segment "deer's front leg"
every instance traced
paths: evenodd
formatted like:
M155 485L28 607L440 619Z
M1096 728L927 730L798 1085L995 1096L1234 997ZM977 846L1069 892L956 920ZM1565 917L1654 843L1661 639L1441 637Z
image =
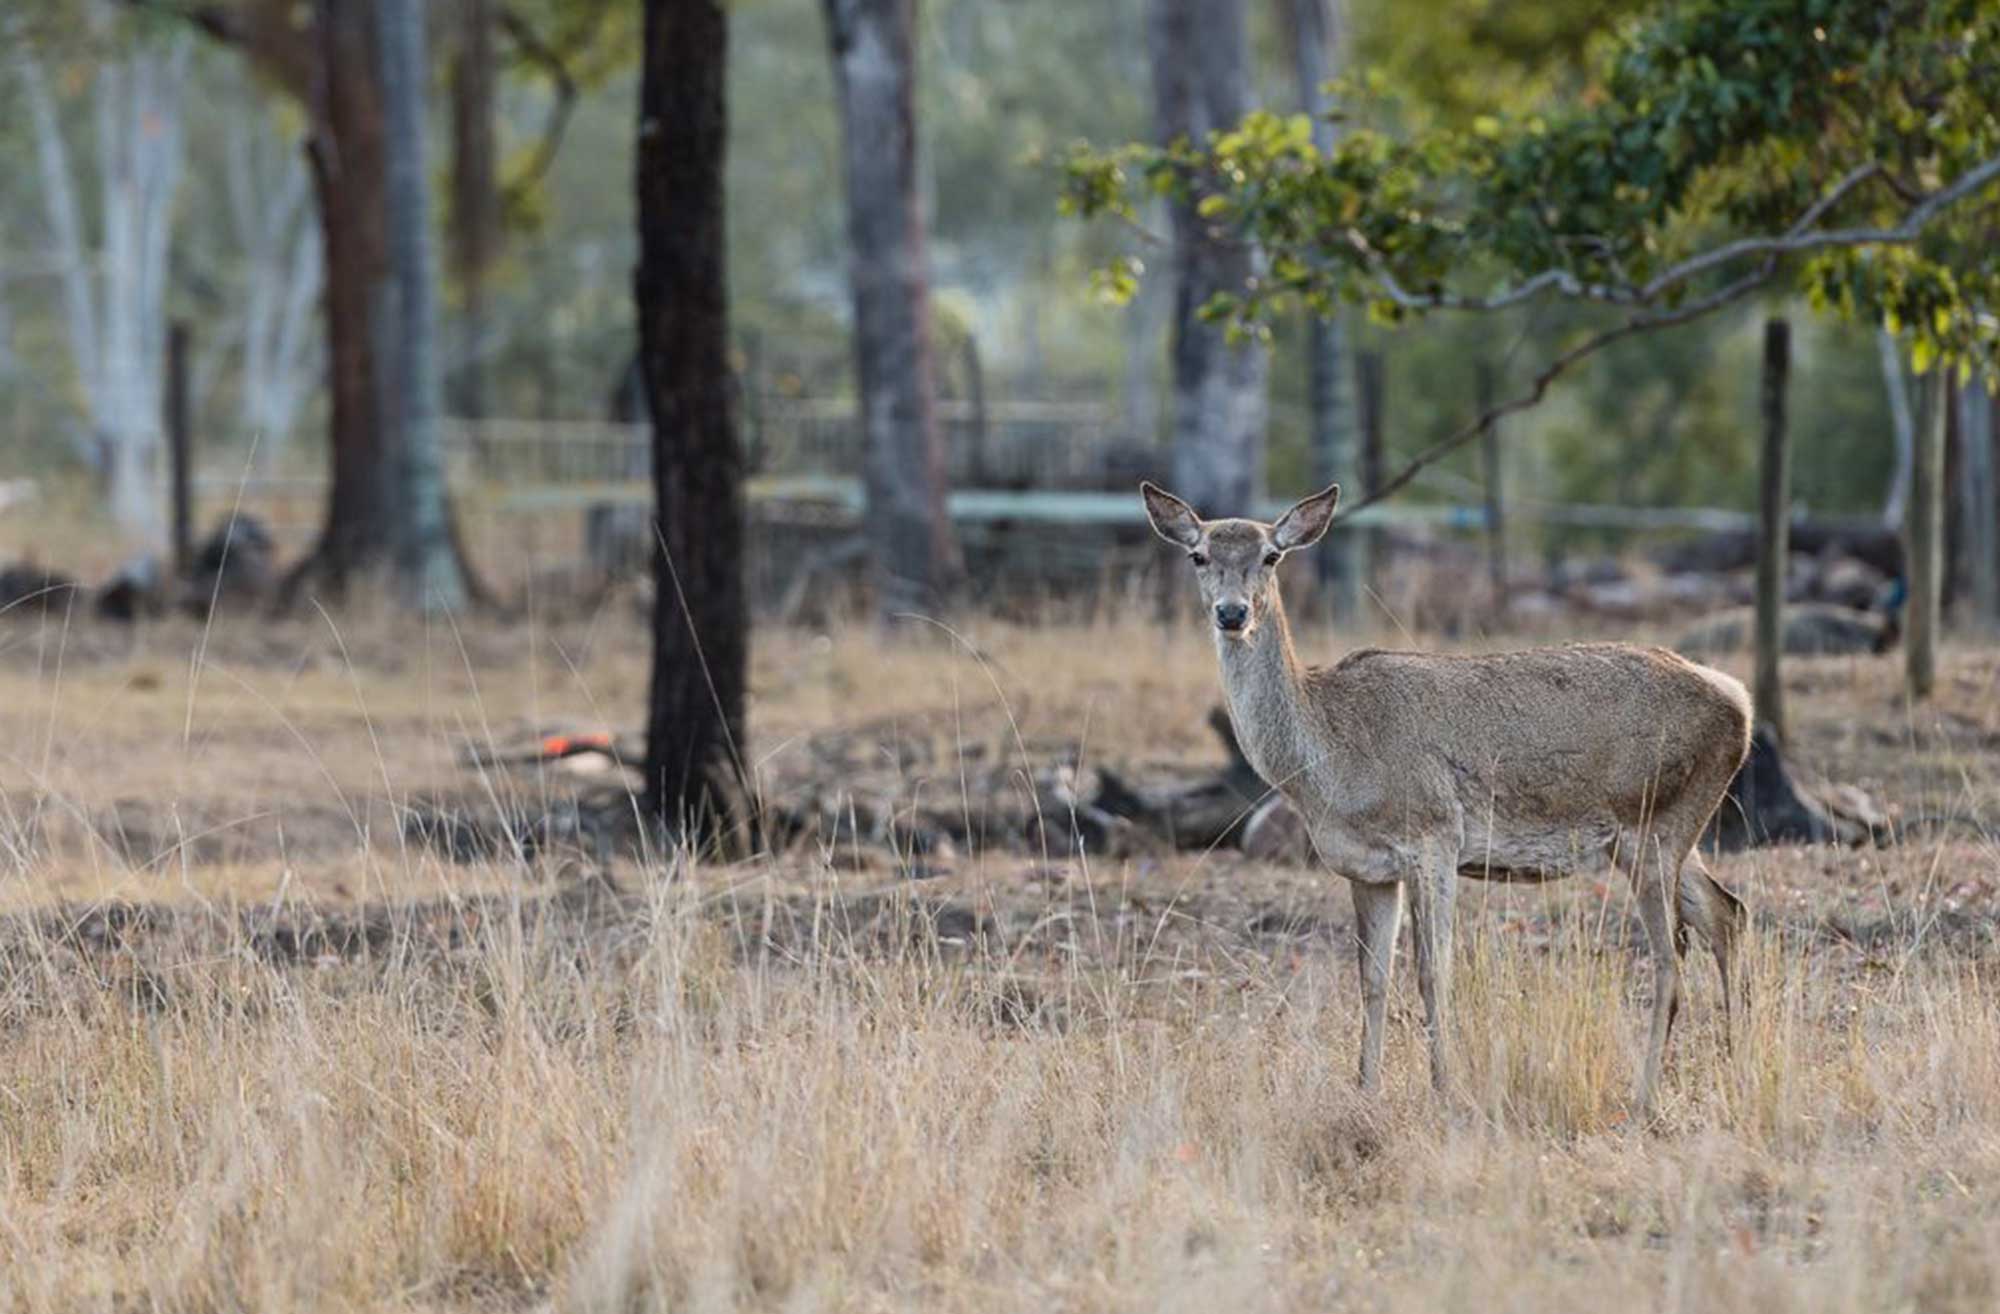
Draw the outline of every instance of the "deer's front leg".
M1349 879L1356 920L1357 953L1363 1008L1363 1024L1359 1076L1359 1083L1365 1091L1379 1087L1388 985L1391 974L1402 907L1402 884L1394 882L1374 883Z
M1453 956L1453 917L1457 880L1457 853L1440 844L1427 844L1421 865L1409 878L1413 918L1413 934L1420 992L1424 1003L1434 1089L1441 1093L1447 1090L1449 1082L1448 1034Z

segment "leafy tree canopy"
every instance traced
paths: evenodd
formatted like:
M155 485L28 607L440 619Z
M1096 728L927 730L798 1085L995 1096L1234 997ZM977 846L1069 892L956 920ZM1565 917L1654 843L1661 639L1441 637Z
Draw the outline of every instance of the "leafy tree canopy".
M1492 310L1553 298L1615 307L1625 318L1551 362L1533 396L1566 364L1622 336L1690 319L1762 289L1799 288L1818 306L1907 333L1920 369L1940 360L1992 370L2000 361L2000 268L1986 238L2000 226L2000 6L1985 0L1687 0L1620 29L1606 45L1590 92L1538 113L1515 111L1393 133L1378 78L1338 88L1348 128L1330 154L1314 149L1306 119L1260 112L1208 141L1076 150L1068 161L1066 209L1134 221L1143 192L1193 189L1205 216L1268 252L1268 274L1207 308L1249 332L1265 333L1274 312L1297 303L1323 315L1340 302L1365 303L1378 321L1401 322L1443 311ZM1141 266L1127 255L1100 274L1111 296L1129 295Z
M1392 3L1357 3L1347 7L1351 29L1345 42L1351 67L1368 70L1375 87L1394 96L1402 121L1415 128L1442 124L1469 125L1478 115L1534 109L1560 98L1601 96L1601 54L1629 17L1653 7L1642 0L1548 0L1535 4L1509 3L1505 0L1396 0Z

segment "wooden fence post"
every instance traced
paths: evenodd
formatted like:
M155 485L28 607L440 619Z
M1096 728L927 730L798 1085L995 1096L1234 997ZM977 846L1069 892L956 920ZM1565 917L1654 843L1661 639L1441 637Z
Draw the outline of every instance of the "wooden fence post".
M966 398L969 409L968 424L964 437L969 451L966 466L969 486L976 488L989 487L990 477L988 469L989 416L987 407L983 361L977 336L968 325L962 349Z
M1940 614L1955 614L1964 589L1968 563L1965 559L1964 513L1967 508L1963 493L1966 474L1961 404L1963 395L1954 370L1944 369L1944 435L1940 490L1942 515Z
M1789 485L1786 395L1789 367L1789 325L1784 319L1768 320L1764 340L1761 395L1763 438L1760 471L1759 529L1756 581L1754 705L1757 718L1767 723L1782 743L1786 728L1781 669L1783 638L1783 607L1789 533Z
M1376 351L1356 351L1354 355L1356 371L1356 418L1361 438L1360 471L1361 495L1371 494L1383 483L1386 458L1384 430L1385 410L1383 357ZM1358 530L1353 535L1354 549L1358 557L1354 567L1364 590L1372 590L1376 587L1375 571L1383 555L1384 538L1381 530Z
M745 439L746 469L752 472L761 470L768 456L765 428L765 385L762 335L752 328L742 334L743 367L740 384L741 418ZM650 471L650 449L645 457L643 474Z
M176 577L186 577L192 566L192 519L191 486L192 441L190 406L190 330L186 320L174 319L168 327L164 424L167 432L170 468L171 501L172 563Z
M1996 514L2000 514L2000 490L1996 490L1995 441L2000 432L1993 394L1977 380L1961 389L1960 434L1963 448L1962 519L1966 560L1966 587L1974 624L1989 635L2000 626L2000 525L1996 525Z
M1934 687L1942 584L1942 475L1945 427L1945 392L1942 367L1924 377L1905 527L1905 564L1907 592L1905 628L1906 692L1914 699L1927 698Z
M1508 578L1498 421L1489 419L1483 425L1481 435L1485 517L1488 553L1488 564L1493 604L1496 611L1506 609ZM1490 362L1481 359L1476 366L1476 406L1483 415L1495 405L1495 370Z

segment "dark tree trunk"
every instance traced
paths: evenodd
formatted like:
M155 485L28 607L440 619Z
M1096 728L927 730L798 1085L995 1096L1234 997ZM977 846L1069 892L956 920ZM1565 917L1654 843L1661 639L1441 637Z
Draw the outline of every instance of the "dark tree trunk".
M1907 591L1904 626L1906 692L1912 699L1927 699L1934 689L1939 632L1943 557L1942 473L1945 425L1944 371L1940 369L1925 377L1916 431L1910 495L1906 511L1905 552Z
M977 334L968 327L962 350L966 399L969 413L965 434L971 449L965 468L970 472L973 486L985 487L988 476L986 462L989 422L986 404L984 370Z
M1379 351L1360 351L1355 356L1356 388L1356 417L1361 439L1360 480L1363 493L1370 495L1383 484L1386 466L1384 359ZM1374 587L1374 572L1384 555L1385 535L1380 529L1364 531L1361 538L1366 545L1363 556L1364 579L1368 587Z
M1250 343L1231 344L1222 325L1203 322L1198 312L1219 292L1239 292L1255 271L1255 255L1241 243L1217 236L1198 213L1199 195L1172 204L1175 257L1175 303L1172 332L1174 484L1179 494L1210 516L1246 514L1261 489L1267 353ZM1212 131L1235 127L1248 108L1248 46L1243 6L1206 0L1152 0L1150 34L1158 138L1167 143L1183 136L1200 145Z
M1787 724L1781 668L1784 590L1789 550L1790 509L1788 440L1786 408L1790 352L1789 325L1784 319L1772 319L1766 323L1761 390L1763 441L1760 474L1759 535L1756 578L1754 706L1757 719L1767 724L1778 741L1785 740Z
M1508 574L1500 434L1497 420L1488 419L1482 430L1482 460L1485 524L1488 542L1488 570L1494 608L1505 611L1508 598ZM1475 365L1475 401L1482 414L1490 413L1495 404L1497 371L1491 362L1482 360Z
M1945 370L1944 382L1945 431L1943 461L1943 526L1941 608L1956 617L1956 607L1966 570L1964 535L1964 522L1965 436L1962 421L1961 392L1955 371Z
M644 808L673 833L704 839L727 836L741 819L745 801L741 758L747 666L748 623L741 565L744 525L743 460L733 407L725 269L726 19L724 0L646 0L636 173L640 256L634 282L642 365L652 424L656 499L654 647L648 729Z
M164 419L170 466L171 540L173 569L177 579L187 579L193 560L192 441L190 329L186 319L171 320L168 331L166 376L164 394Z
M829 40L842 117L858 388L864 437L865 518L880 609L884 617L936 608L957 570L956 549L947 512L945 453L935 410L924 225L919 201L915 109L914 0L824 0Z
M318 0L314 32L313 86L294 89L308 97L315 127L309 146L325 256L325 305L331 397L329 500L319 542L294 575L319 581L337 596L351 574L380 560L392 534L392 457L379 408L383 395L375 366L372 332L376 298L388 278L385 129L374 47L373 0Z

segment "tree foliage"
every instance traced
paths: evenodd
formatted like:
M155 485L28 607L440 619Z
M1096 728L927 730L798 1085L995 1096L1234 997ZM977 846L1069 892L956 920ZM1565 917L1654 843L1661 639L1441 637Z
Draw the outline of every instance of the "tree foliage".
M1392 3L1361 2L1351 4L1349 67L1369 70L1373 86L1395 97L1401 121L1417 128L1440 124L1468 125L1479 115L1537 109L1558 98L1601 95L1599 55L1627 19L1650 7L1642 0L1546 0L1532 5L1493 0L1396 0Z
M1259 113L1206 141L1079 151L1070 157L1065 205L1081 215L1134 217L1138 195L1202 186L1207 217L1268 251L1268 274L1207 308L1249 332L1266 332L1273 313L1293 303L1324 314L1340 301L1365 303L1376 320L1399 323L1441 311L1490 310L1557 297L1616 308L1624 321L1554 361L1554 370L1620 336L1689 319L1761 289L1793 287L1823 307L1907 333L1919 368L1938 360L1994 368L2000 348L2000 269L1983 240L2000 218L2000 8L1985 0L1688 0L1621 29L1602 58L1594 93L1538 113L1495 114L1398 135L1380 125L1392 115L1365 80L1340 89L1349 129L1330 153L1315 149L1306 119ZM1129 293L1137 262L1128 256L1102 276L1112 293Z

